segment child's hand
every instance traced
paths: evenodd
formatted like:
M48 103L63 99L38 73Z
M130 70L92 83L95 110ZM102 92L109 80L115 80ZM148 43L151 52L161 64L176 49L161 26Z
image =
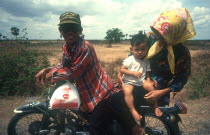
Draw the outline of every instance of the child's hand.
M139 71L134 71L133 74L133 76L138 78L141 77L142 73L138 72Z

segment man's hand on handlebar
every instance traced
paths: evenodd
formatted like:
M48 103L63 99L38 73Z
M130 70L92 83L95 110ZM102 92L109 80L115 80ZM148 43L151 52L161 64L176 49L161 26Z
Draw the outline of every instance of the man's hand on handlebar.
M44 84L44 82L49 81L51 80L52 76L52 71L51 73L49 68L45 68L43 69L35 76L36 82L37 84L41 84L39 83Z

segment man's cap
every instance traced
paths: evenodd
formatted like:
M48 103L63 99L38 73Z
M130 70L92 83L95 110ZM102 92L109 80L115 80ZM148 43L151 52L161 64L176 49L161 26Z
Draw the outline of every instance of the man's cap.
M57 25L68 23L72 23L77 24L81 26L81 22L79 14L78 14L71 12L67 12L63 13L60 17L60 23Z

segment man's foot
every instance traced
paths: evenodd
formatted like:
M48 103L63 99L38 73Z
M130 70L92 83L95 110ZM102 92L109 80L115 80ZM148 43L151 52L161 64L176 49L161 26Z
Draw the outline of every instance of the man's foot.
M131 110L131 113L136 122L139 122L141 120L142 116L135 110Z

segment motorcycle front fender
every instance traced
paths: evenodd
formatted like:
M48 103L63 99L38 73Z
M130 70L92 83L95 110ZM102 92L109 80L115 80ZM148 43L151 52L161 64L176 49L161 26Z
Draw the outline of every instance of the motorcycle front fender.
M178 123L182 120L181 119L179 115L177 113L174 117L176 118L173 120L172 120L169 115L166 119L166 117L162 119L164 122L165 120L165 122L169 128L170 130L171 135L181 135L181 134Z
M45 102L32 102L25 104L21 106L20 106L14 110L15 113L19 113L32 112L45 112L47 108L47 103Z

